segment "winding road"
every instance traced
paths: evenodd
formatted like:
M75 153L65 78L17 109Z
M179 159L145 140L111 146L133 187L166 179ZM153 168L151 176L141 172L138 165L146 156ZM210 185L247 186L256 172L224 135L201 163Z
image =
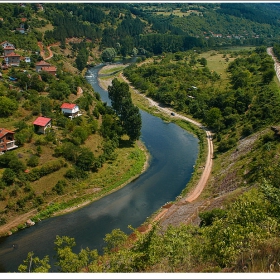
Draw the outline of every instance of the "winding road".
M279 82L280 82L280 63L279 63L277 58L274 54L273 51L273 47L269 47L267 48L267 52L271 57L272 55L272 57L274 61L274 66L276 74L277 77Z
M203 172L199 181L193 190L189 193L185 199L185 202L192 202L198 198L202 192L206 185L210 175L212 168L213 149L212 136L211 131L198 122L182 115L175 113L174 118L182 119L195 125L205 130L207 141L208 152L206 161L205 166ZM122 79L137 93L142 95L142 96L148 100L151 106L155 106L158 110L170 115L173 113L172 109L167 107L163 107L157 102L147 97L134 88L123 74L121 74ZM162 218L162 215L159 216Z

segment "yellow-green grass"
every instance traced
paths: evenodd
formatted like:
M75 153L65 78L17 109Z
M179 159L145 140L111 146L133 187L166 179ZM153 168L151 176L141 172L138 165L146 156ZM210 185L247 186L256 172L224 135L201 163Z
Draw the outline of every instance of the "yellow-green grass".
M115 67L113 66L109 68L103 67L105 68L102 68L99 72L99 74L104 75L111 75L117 72L123 71L122 70L126 67L128 66L125 65L121 65L123 66L115 66Z

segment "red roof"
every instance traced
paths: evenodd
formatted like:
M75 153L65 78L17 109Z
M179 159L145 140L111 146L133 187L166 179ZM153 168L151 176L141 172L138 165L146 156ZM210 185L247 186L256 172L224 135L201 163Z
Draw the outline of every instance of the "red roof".
M42 67L41 70L43 71L50 72L55 71L58 69L54 66L50 66L46 67Z
M19 57L21 56L13 52L11 53L6 55L5 57Z
M39 117L33 122L34 125L43 126L43 127L47 125L51 120L51 118Z
M42 61L37 62L36 65L37 66L50 66L50 64L42 60Z
M0 138L1 138L7 134L10 133L14 134L14 132L8 130L3 128L0 128Z
M76 105L77 104L63 103L60 108L63 109L74 109Z
M9 50L8 49L12 50L16 49L12 46L7 46L3 49L5 50Z

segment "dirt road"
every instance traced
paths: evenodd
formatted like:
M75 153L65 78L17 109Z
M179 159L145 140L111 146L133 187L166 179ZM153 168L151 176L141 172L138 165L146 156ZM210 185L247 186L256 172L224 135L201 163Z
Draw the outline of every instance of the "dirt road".
M273 48L272 47L268 47L270 48L267 48L267 53L272 56L272 57L274 61L274 66L276 74L277 77L279 82L280 82L280 63L279 63L277 58L276 57L273 52Z
M197 199L202 192L205 187L210 175L212 167L213 149L212 136L211 132L207 128L202 126L202 124L196 121L179 114L174 114L172 110L172 109L167 107L163 107L157 102L149 98L142 94L142 96L146 98L152 106L155 106L158 110L170 115L173 113L175 118L182 119L194 124L195 125L205 130L206 135L207 139L208 153L204 169L200 179L198 183L191 193L187 195L186 199L185 197L185 202L192 202ZM122 79L129 84L132 89L139 94L141 94L135 88L131 86L129 81L121 74ZM161 219L164 215L159 214L159 215ZM164 209L164 212L167 213L166 209Z
M51 49L52 46L56 46L60 43L56 43L49 46L47 48L49 52L49 56L47 57L45 57L45 53L44 48L42 42L38 42L38 45L40 49L40 55L42 56L43 60L48 60L52 58L53 57L53 53Z

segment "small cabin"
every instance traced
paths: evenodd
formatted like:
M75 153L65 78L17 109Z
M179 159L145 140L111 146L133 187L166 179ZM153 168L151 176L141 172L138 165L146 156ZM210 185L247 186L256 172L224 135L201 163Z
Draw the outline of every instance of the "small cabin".
M60 108L61 108L62 113L66 116L70 117L71 119L77 117L77 116L81 116L79 108L79 106L75 104L65 103L63 103Z
M51 128L51 118L42 117L38 117L33 123L34 127L36 133L45 134L47 129L50 128Z
M4 128L0 128L0 153L3 152L17 148L18 146L15 145L14 134L15 133Z

